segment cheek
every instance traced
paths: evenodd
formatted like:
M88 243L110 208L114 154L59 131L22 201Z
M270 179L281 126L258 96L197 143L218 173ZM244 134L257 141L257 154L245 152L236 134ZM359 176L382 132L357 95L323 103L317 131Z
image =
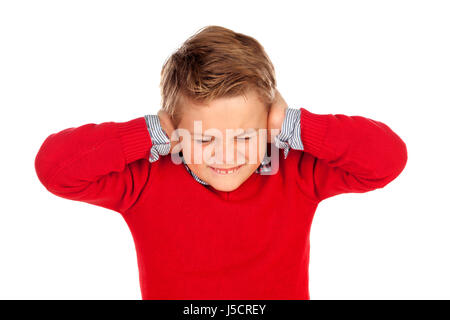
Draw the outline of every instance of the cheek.
M259 165L259 164L262 160L264 157L267 147L267 139L261 138L263 139L254 139L247 143L245 151L246 155L246 159L251 163L249 164L255 164Z
M183 156L186 162L193 165L197 165L203 162L202 158L204 146L200 145L194 141L192 141L186 140L182 145Z

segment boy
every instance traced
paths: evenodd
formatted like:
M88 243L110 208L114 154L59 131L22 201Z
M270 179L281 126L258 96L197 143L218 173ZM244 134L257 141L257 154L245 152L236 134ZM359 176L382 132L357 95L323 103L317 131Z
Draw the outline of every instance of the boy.
M407 163L407 150L404 142L385 124L365 117L314 113L304 108L289 108L276 88L274 69L262 46L255 39L219 26L210 26L202 29L184 43L164 64L161 75L162 108L157 115L148 115L122 123L107 122L66 129L51 135L45 140L35 159L36 172L43 185L52 193L63 198L85 202L120 212L130 229L136 246L142 299L308 299L309 232L315 210L322 200L343 193L361 193L384 187L401 173Z

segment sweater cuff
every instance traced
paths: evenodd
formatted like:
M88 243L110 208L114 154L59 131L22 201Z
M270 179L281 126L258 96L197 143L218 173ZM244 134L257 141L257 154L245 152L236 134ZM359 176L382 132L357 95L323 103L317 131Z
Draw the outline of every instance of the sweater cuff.
M130 163L136 160L148 157L148 151L151 146L151 142L146 126L144 117L140 117L126 122L118 122L118 132L125 158L126 163Z
M162 128L158 115L145 115L146 122L148 131L150 135L152 142L152 146L150 152L150 156L149 161L153 162L158 160L160 155L162 156L169 154L171 145L170 139L167 135Z
M325 135L326 137L328 126L328 117L320 114L316 114L309 111L301 107L301 131L304 147L304 151L312 154L320 158L322 157Z
M287 108L285 116L282 126L281 131L275 138L275 145L279 148L284 150L284 157L286 158L289 152L290 148L297 150L304 150L303 144L301 139L300 124L301 114L301 110L297 108Z

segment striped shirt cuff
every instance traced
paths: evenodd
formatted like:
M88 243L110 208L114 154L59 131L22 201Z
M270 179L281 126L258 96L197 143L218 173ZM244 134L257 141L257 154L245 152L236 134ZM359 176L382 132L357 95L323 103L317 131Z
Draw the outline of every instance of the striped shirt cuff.
M285 116L282 126L281 131L275 138L275 145L280 149L284 149L284 158L286 158L289 152L290 148L297 150L304 150L303 144L301 140L301 132L300 121L301 109L293 108L287 108Z
M159 160L159 156L163 156L168 154L171 146L169 137L162 128L158 115L145 115L146 125L147 123L147 128L149 132L152 144L150 151L150 156L149 161L152 162Z

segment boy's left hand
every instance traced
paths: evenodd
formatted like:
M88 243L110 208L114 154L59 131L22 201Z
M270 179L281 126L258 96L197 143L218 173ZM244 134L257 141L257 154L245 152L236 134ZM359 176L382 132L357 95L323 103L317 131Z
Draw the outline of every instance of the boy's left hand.
M281 95L277 88L276 91L276 95L274 100L271 106L269 111L267 125L267 129L268 136L271 144L275 142L275 138L281 131L282 125L285 118L286 112L288 106L286 102Z

